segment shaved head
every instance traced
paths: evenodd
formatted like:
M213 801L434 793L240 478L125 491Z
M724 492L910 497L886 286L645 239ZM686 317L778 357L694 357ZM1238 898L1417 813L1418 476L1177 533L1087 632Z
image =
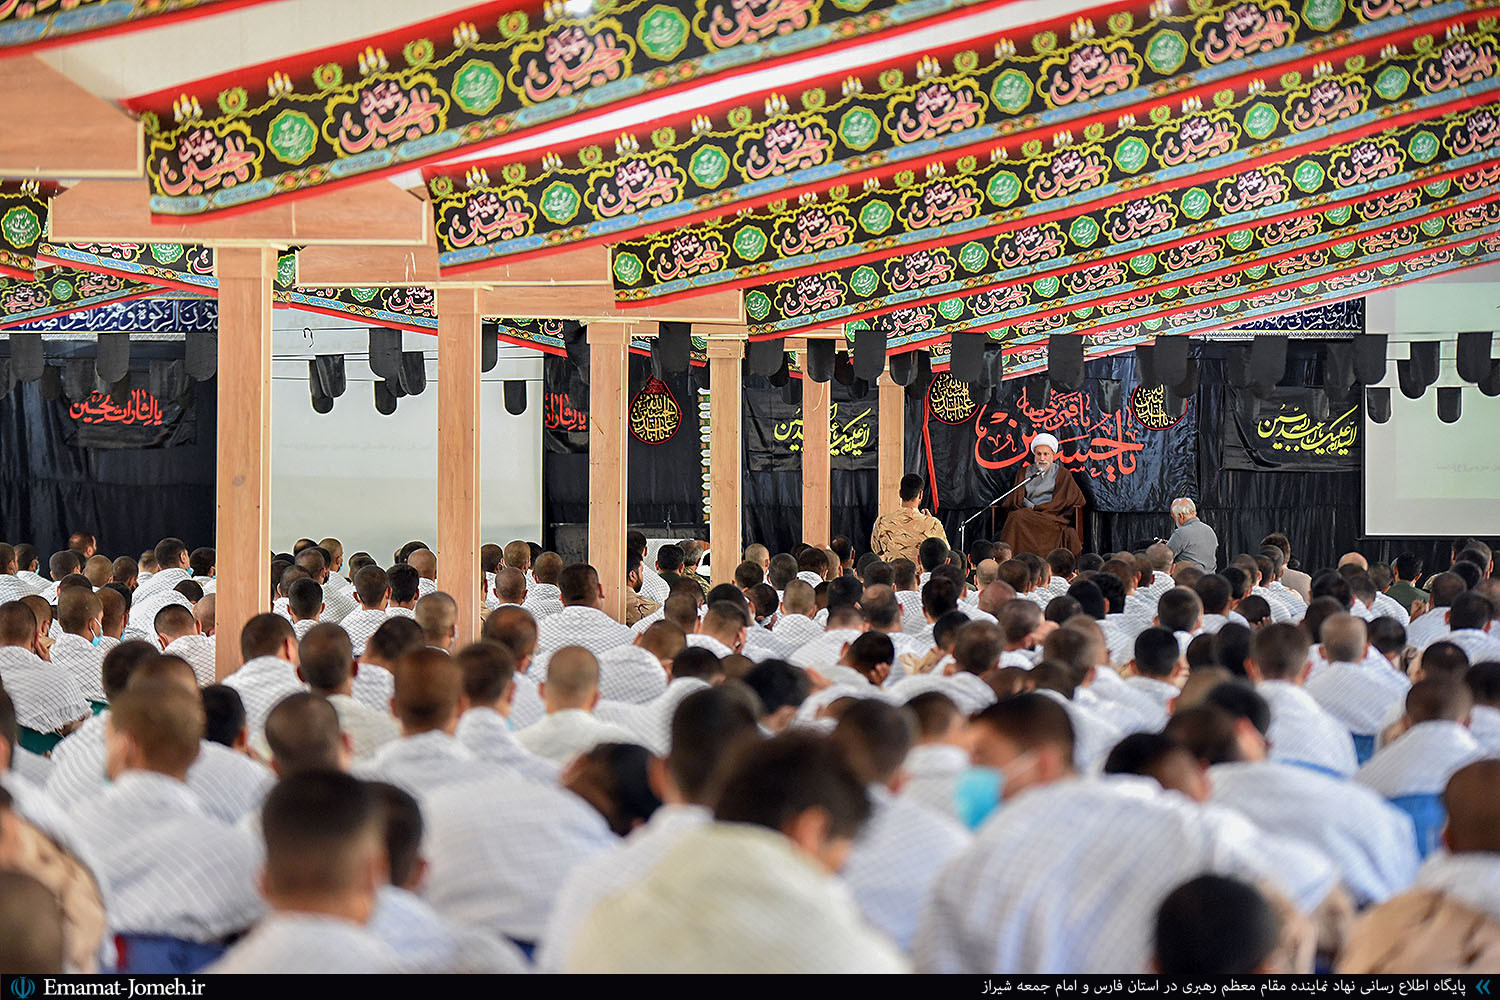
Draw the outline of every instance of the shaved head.
M1443 795L1444 804L1448 815L1446 837L1450 850L1455 853L1471 851L1493 853L1500 852L1500 759L1487 759L1470 764L1459 770L1450 778Z
M598 661L591 652L580 646L566 646L553 654L547 665L547 678L544 684L546 701L550 707L568 708L589 707L597 694L599 673Z

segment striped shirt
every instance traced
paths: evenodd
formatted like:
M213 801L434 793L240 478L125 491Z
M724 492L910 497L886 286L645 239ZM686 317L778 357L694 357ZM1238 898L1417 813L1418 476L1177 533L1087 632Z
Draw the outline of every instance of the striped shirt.
M200 634L188 634L172 640L165 649L165 653L181 657L192 667L199 686L206 687L215 683L216 642L214 637Z
M528 673L540 682L546 679L546 661L557 649L574 645L587 649L597 657L612 648L630 644L634 637L630 628L616 621L599 609L582 605L572 605L538 622L536 653Z
M385 782L401 788L420 800L427 796L448 785L482 779L497 772L496 766L482 760L453 736L436 729L386 742L369 758L355 765L352 772L363 780Z
M1353 775L1358 765L1350 730L1320 706L1306 690L1287 681L1273 680L1256 684L1256 690L1268 703L1271 713L1271 724L1266 735L1271 759L1309 766L1344 777Z
M1330 715L1355 734L1366 735L1380 732L1381 723L1393 704L1402 703L1411 685L1409 679L1385 662L1381 665L1368 665L1334 661L1307 682L1304 689Z
M558 767L554 762L535 756L518 743L507 719L493 709L473 706L462 715L455 731L455 738L482 760L536 781L555 782L558 776Z
M289 912L272 914L258 924L252 932L238 942L221 958L203 971L207 974L280 973L285 974L365 974L406 971L393 950L366 927L335 917L309 913Z
M635 704L648 702L665 691L668 678L660 660L650 651L636 645L626 645L613 648L598 656L599 666L599 690L601 698Z
M387 619L386 611L382 609L370 609L360 608L345 616L339 623L349 636L354 655L357 658L362 655L369 639Z
M13 699L18 725L43 733L53 732L91 715L88 701L71 673L65 668L42 660L29 650L18 646L0 647L0 683Z
M73 677L84 697L92 701L106 701L102 685L101 670L104 652L82 636L64 632L56 641L49 651L50 660L55 666L63 668Z
M1388 799L1412 795L1440 794L1454 772L1484 755L1480 745L1465 726L1457 722L1434 720L1416 724L1391 743L1382 748L1358 770L1353 780Z
M247 725L253 737L258 737L263 731L266 718L272 708L286 696L306 690L306 686L297 678L296 669L290 662L273 656L259 656L244 662L239 669L224 679L223 683L239 692L246 712Z
M496 936L451 921L438 914L429 903L411 891L387 884L377 890L375 906L366 929L386 945L396 956L405 971L434 974L525 973L532 971L525 957L513 944Z
M431 863L425 897L445 917L518 941L538 943L550 918L554 901L571 871L583 860L618 843L602 816L574 793L509 774L499 774L481 780L453 783L433 793L422 805L427 827L424 852Z
M81 803L73 812L74 830L100 882L111 929L117 933L161 935L210 943L252 926L265 910L256 886L260 860L258 847L240 831L207 815L187 785L163 774L132 770L120 775L97 797Z

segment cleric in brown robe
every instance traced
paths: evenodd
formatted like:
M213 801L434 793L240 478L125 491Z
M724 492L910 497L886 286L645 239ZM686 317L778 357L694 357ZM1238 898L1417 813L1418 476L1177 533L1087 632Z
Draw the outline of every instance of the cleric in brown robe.
M1007 513L1001 537L1016 552L1029 552L1043 556L1057 548L1067 549L1077 557L1083 549L1075 527L1074 508L1084 506L1085 498L1070 472L1056 460L1059 443L1055 436L1044 433L1036 436L1031 443L1032 463L1017 470L1016 484L1025 483L1024 487L1008 496L1003 505Z

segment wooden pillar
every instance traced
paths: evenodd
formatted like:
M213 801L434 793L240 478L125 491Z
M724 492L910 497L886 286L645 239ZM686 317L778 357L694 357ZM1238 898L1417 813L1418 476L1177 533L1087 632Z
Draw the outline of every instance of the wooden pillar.
M905 392L903 387L893 382L888 370L880 375L877 383L879 407L878 440L878 513L882 515L894 511L900 505L899 488L904 468L904 438Z
M831 418L831 382L819 383L804 375L802 382L802 408L803 430L802 453L803 488L802 501L803 514L802 539L806 543L826 549L831 539L830 440ZM803 354L803 372L807 371L805 354Z
M741 340L710 340L708 350L710 370L710 486L711 504L709 532L713 584L731 582L743 550L742 483L743 452L742 437L742 363L745 347Z
M217 384L218 388L216 528L217 577L215 677L221 680L241 666L239 635L250 617L269 610L270 536L270 378L272 294L277 252L268 247L219 247L215 253L219 311Z
M625 323L599 322L589 324L587 337L590 349L589 462L589 511L588 540L589 562L597 571L604 593L603 611L622 622L625 609L625 535L627 530L628 442L627 415L629 334Z
M457 644L468 644L477 636L482 608L479 595L480 501L480 461L481 289L469 287L438 288L437 556L439 589L451 595L457 604Z

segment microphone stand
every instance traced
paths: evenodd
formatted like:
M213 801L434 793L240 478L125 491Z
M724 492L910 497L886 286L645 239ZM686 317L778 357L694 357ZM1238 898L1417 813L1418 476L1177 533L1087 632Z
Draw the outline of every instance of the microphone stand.
M1036 477L1036 472L1034 471L1008 490L979 510L973 515L961 523L960 530L959 549L967 555L966 533L969 525L980 516L992 510L994 506L1001 503Z

